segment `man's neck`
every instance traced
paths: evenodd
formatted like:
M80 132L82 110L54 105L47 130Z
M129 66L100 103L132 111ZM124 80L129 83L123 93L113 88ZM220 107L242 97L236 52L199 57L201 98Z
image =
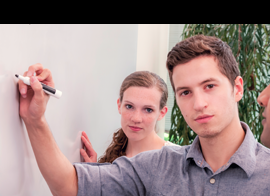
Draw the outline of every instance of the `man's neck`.
M214 173L221 167L226 164L234 153L235 153L242 143L245 137L245 133L240 123L239 119L237 119L228 126L218 135L212 138L205 138L199 137L202 152L204 157L206 161L212 169Z

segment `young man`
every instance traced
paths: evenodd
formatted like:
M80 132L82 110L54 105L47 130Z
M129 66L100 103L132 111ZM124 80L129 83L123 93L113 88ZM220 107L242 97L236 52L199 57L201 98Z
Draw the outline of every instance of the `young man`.
M263 107L265 107L265 109L262 115L265 119L262 122L262 123L264 127L263 131L261 135L261 140L264 145L269 148L270 148L270 109L269 105L270 97L270 85L268 85L262 92L259 96L257 100L259 104Z
M240 76L237 64L228 45L217 38L202 36L194 36L179 43L168 53L167 64L172 85L175 91L177 103L187 123L198 135L191 146L180 147L164 147L160 150L144 152L132 158L120 157L111 164L101 164L75 163L73 167L60 151L54 140L44 117L48 96L44 94L38 81L42 81L53 87L53 82L50 72L46 70L39 64L30 67L26 74L31 77L32 92L27 92L25 85L20 82L19 87L22 96L20 100L20 113L26 125L31 143L40 169L52 192L56 195L145 195L264 195L270 195L270 170L268 166L270 159L270 150L257 143L247 125L239 121L237 103L241 99L243 92L243 81ZM38 70L40 74L37 78L31 75Z

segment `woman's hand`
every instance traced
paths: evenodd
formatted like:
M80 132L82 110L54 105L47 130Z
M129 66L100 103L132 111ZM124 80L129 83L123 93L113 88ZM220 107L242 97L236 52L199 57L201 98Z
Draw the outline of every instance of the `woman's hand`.
M86 133L84 132L82 132L82 134L81 138L83 143L86 148L86 151L83 149L80 150L80 152L83 157L85 162L96 163L97 161L97 154L94 150L90 141Z

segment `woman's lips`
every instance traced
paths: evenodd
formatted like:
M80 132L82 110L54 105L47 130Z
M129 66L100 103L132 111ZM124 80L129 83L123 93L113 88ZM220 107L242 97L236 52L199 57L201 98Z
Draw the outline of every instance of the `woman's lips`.
M195 121L199 123L206 123L210 121L214 115L210 116L204 116L196 118Z
M143 128L133 126L129 126L131 130L135 131L139 131Z

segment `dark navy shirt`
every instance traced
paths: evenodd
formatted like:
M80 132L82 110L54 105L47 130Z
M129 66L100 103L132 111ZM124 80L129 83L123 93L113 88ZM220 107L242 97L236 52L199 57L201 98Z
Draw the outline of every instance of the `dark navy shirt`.
M244 141L228 162L214 173L208 164L204 159L201 151L198 136L194 141L192 145L180 147L176 146L166 146L159 150L147 151L130 158L124 156L117 159L111 164L85 163L74 163L76 169L78 178L78 196L88 195L101 196L107 195L114 196L124 195L169 196L183 195L226 196L242 196L257 195L259 196L270 195L270 150L257 142L249 128L246 124L241 122L242 126L246 133Z

